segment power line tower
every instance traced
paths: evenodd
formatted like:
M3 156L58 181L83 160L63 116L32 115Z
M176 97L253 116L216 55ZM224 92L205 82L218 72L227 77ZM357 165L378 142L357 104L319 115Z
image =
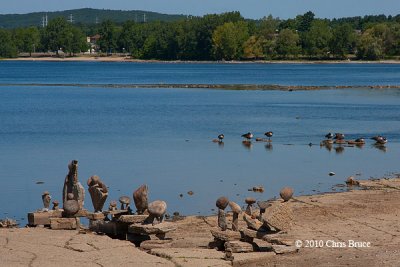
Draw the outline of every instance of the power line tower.
M99 20L97 16L95 22L96 25L99 24Z
M47 27L48 23L48 17L47 12L46 14L42 16L42 26L43 28Z
M72 24L74 23L73 15L71 14L70 13L68 21Z
M147 14L143 13L143 22L146 23L146 15Z

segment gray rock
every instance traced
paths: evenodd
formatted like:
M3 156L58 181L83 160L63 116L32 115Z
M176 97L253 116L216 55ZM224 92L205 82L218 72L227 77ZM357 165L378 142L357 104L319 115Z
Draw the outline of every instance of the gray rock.
M225 210L225 209L228 205L229 203L229 199L227 197L223 196L219 198L218 198L216 202L216 206L220 209Z
M108 190L104 183L101 180L99 176L93 175L88 179L87 183L89 187L88 191L89 191L94 209L95 212L101 212L104 206L106 200L108 196Z
M138 189L134 191L133 196L134 201L136 209L138 214L143 214L144 212L148 207L148 187L147 185L143 185L138 188Z
M280 195L282 199L286 202L290 200L292 197L294 192L292 188L288 187L284 187L280 192Z
M71 193L73 194L73 199L74 199L78 202L79 208L79 209L83 209L84 204L85 192L85 191L78 179L78 162L77 160L73 160L68 166L69 171L66 177L65 178L63 189L63 206L67 200L67 195Z
M254 250L253 245L249 243L245 242L237 241L229 241L225 243L225 248L226 250L229 249L234 253L253 252Z
M163 220L165 213L166 213L167 205L165 201L157 200L152 202L148 205L148 207L149 217L155 219L153 218L157 219L158 223L161 223ZM152 222L154 223L154 219Z
M281 203L277 203L272 206L266 210L266 212L263 216L263 220L265 225L271 228L272 227L279 231L286 231L291 229L293 224L293 211L291 207L290 206L290 202L285 202Z
M226 218L224 210L220 209L218 211L218 225L222 231L225 231L227 229L227 225Z
M42 197L43 204L44 206L44 210L47 211L49 210L51 199L51 197L48 191L44 191L46 192L43 192Z

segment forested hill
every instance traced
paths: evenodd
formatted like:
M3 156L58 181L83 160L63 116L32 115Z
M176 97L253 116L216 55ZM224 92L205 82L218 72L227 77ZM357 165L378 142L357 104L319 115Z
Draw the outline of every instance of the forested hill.
M91 24L100 23L106 20L111 20L118 23L124 22L128 20L140 22L147 21L145 22L158 21L174 21L187 17L183 15L171 15L145 11L135 10L131 11L113 10L82 8L84 9L79 9L51 12L39 12L24 14L12 14L0 15L0 28L8 28L8 29L21 27L34 26L41 26L43 17L47 14L49 21L57 17L62 17L69 20L72 14L73 23Z

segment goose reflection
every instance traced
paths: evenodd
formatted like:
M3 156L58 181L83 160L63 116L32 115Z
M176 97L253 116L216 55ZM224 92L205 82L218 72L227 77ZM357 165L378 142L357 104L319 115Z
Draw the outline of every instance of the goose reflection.
M387 152L387 147L383 144L382 144L377 143L373 145L375 148L383 152Z
M331 152L333 147L332 144L328 144L330 143L324 145L324 147L330 152Z
M218 147L221 148L225 147L224 146L224 142L223 141L219 141L218 143Z
M242 144L246 149L251 150L252 148L252 142L250 141L242 141Z
M268 143L265 145L265 149L268 151L272 151L273 150L273 146L272 143Z
M335 150L336 154L342 154L343 153L345 149L344 150L344 146L338 146L334 148L336 149Z

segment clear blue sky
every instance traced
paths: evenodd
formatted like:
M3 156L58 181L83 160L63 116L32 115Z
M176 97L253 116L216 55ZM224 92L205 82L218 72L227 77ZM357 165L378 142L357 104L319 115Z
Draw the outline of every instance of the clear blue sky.
M144 10L172 14L182 14L203 15L209 13L219 13L229 11L240 11L245 18L260 18L271 13L275 17L288 18L301 14L309 10L313 11L317 17L329 18L353 16L371 14L378 14L395 15L400 14L400 0L70 0L66 1L62 0L57 1L53 0L3 0L1 4L0 13L4 14L13 13L25 13L39 11L52 11L88 7L95 8L131 10Z

